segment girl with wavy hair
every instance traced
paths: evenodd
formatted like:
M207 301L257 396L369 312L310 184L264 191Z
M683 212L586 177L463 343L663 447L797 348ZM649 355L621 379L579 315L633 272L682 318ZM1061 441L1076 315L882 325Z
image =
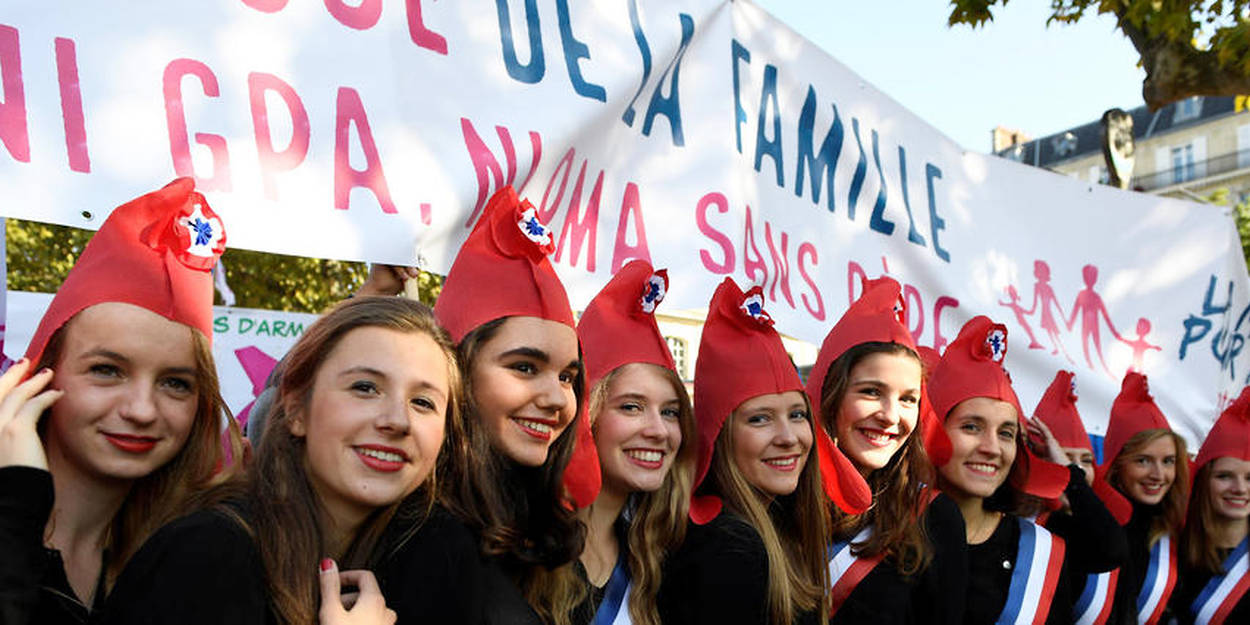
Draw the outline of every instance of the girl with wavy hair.
M933 417L924 397L922 364L905 321L900 285L890 278L866 281L863 292L825 337L807 384L807 394L818 411L818 422L873 491L873 505L863 514L849 514L833 509L829 556L831 623L961 623L967 582L963 519L953 501L933 490L934 474L924 441L948 457L949 445Z
M601 488L593 503L581 512L588 529L586 545L577 563L590 591L577 620L598 623L626 622L641 625L660 625L657 600L664 561L684 539L695 457L695 425L690 401L667 345L654 319L655 309L668 290L667 272L653 270L648 262L637 259L624 266L589 304L578 323L590 391L589 414L601 468Z

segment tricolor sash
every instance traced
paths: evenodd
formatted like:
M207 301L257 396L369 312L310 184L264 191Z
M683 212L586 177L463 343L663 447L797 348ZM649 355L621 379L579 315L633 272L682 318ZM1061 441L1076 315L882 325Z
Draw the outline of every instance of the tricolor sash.
M622 553L605 587L604 596L594 617L593 625L628 625L632 623L628 607L630 592L632 586L624 554Z
M1136 600L1139 625L1157 625L1177 580L1176 547L1169 535L1165 534L1151 548L1148 568L1143 583Z
M1060 575L1065 555L1065 544L1062 539L1028 519L1016 517L1020 527L1020 538L1006 603L995 625L1041 625L1045 623Z
M851 545L866 542L872 535L871 525L862 530L849 540L837 542L831 545L828 550L830 585L830 616L836 613L857 586L885 556L884 552L872 557L864 558L853 555Z
M1222 625L1229 614L1250 588L1250 538L1245 538L1223 563L1224 574L1215 576L1211 579L1191 605L1190 610L1194 616L1196 625Z
M1114 600L1116 586L1118 581L1119 569L1108 572L1088 575L1086 581L1084 589L1074 605L1074 625L1104 625L1109 617Z

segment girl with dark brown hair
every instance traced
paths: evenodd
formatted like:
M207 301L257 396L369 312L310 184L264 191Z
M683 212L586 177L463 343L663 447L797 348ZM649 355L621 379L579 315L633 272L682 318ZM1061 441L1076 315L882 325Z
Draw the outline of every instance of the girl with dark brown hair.
M220 429L226 416L210 349L213 287L209 270L224 247L222 225L190 179L181 179L115 209L90 241L50 305L23 357L0 380L0 554L0 623L19 625L87 622L105 602L121 570L157 527L183 513L201 491L228 478L235 467L226 463L225 448L239 458L241 441L231 419L224 440Z
M535 208L507 186L493 196L452 266L435 306L435 315L458 343L458 353L465 375L465 416L451 423L440 468L439 505L432 515L435 522L414 529L409 523L391 524L379 576L401 623L458 622L567 624L584 591L569 565L582 549L584 528L576 516L573 502L588 503L584 478L599 479L593 444L581 445L575 460L575 440L590 440L589 427L581 413L583 383L575 323L564 289L546 257L554 246L551 235L537 219ZM450 575L472 589L457 593L454 601L427 590L444 587Z
M806 386L813 405L820 406L818 422L835 439L838 448L873 489L873 506L862 514L846 514L834 508L829 561L831 581L831 623L961 623L967 571L963 519L953 501L933 490L934 473L925 448L922 430L939 431L921 409L923 371L911 334L902 321L901 290L896 281L886 278L866 282L863 293L826 336Z
M361 570L338 572L339 563L352 570L367 567L382 531L404 499L433 501L435 465L447 423L455 419L461 383L452 345L425 305L401 298L365 297L344 301L308 328L287 356L277 398L248 476L217 493L223 502L165 526L143 547L124 571L106 612L105 623L210 623L307 625L313 623L394 623L370 572ZM353 605L339 596L340 584L358 587L360 595Z

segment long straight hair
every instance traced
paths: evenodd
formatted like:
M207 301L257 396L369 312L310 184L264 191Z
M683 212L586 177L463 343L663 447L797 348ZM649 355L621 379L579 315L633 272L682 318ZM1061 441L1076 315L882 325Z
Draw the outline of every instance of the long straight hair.
M251 473L241 490L247 506L242 515L227 501L217 507L254 535L265 567L265 580L274 612L280 622L289 625L310 625L316 622L319 605L317 566L327 549L323 507L309 480L306 465L306 439L292 434L292 422L307 415L318 370L346 334L361 327L376 327L430 337L440 348L446 359L449 390L446 419L454 422L458 409L461 380L454 349L446 332L438 326L429 307L402 297L360 297L343 301L309 327L288 354L279 386L279 394L271 409ZM353 539L340 563L342 569L365 568L387 522L392 518L402 502L396 501L371 513ZM436 471L404 503L433 491Z
M583 401L584 378L580 370L574 383L577 406L576 416L550 446L545 464L538 467L521 467L494 449L475 402L471 373L485 344L496 336L508 317L487 322L466 334L457 348L464 371L464 416L451 422L441 455L445 479L442 483L438 500L479 536L482 554L498 559L536 612L547 622L566 625L585 588L570 567L562 566L575 560L583 549L585 530L563 488L563 474L572 454Z
M1107 482L1127 497L1121 476L1124 469L1133 459L1134 455L1155 441L1168 436L1173 440L1176 450L1175 479L1161 503L1161 513L1153 517L1148 537L1148 545L1152 545L1165 534L1174 538L1178 537L1185 521L1190 480L1187 447L1184 439L1171 430L1159 428L1141 431L1129 438L1113 461L1107 475Z
M727 509L739 515L758 532L765 548L768 564L768 611L771 625L791 625L800 611L816 611L822 624L828 621L828 601L829 581L825 547L828 535L829 519L828 504L824 497L814 445L809 451L794 494L777 497L767 504L768 496L750 483L733 460L734 438L731 414L714 444L709 484L705 487L721 496ZM810 418L809 427L816 427Z
M634 493L630 503L633 515L629 522L626 555L632 584L628 609L632 622L638 625L660 625L657 600L662 578L662 567L667 557L679 547L685 538L690 498L697 457L696 442L697 433L691 402L683 382L674 371L653 364L654 369L661 372L678 396L679 408L678 420L682 441L675 459L658 490ZM598 416L607 407L608 389L622 368L616 368L597 383L590 393L589 414ZM596 417L594 428L599 425Z
M874 528L868 541L852 545L853 553L859 557L873 557L883 553L892 558L901 574L911 576L923 570L932 559L932 549L923 520L928 500L926 484L933 484L934 472L921 439L918 413L917 421L903 446L895 452L886 465L869 473L866 479L873 492L873 506L860 515L850 515L834 509L831 536L836 540L844 540L853 536L866 526ZM850 385L850 375L855 366L871 355L883 354L912 358L920 365L920 359L914 350L904 345L890 342L866 342L851 347L832 363L822 383L821 423L832 436L836 437L839 411Z
M107 557L105 564L106 587L110 587L124 566L150 536L163 525L209 503L203 497L217 486L230 480L239 470L239 462L226 463L226 458L239 459L243 457L242 436L221 395L217 372L208 339L198 330L185 325L195 359L194 381L196 393L196 409L187 441L172 459L151 473L136 480L111 523L105 540ZM51 335L35 369L57 368L62 355L65 337L76 318L72 318ZM223 435L221 428L223 422L227 426Z
M1220 553L1220 549L1213 540L1213 531L1216 525L1214 503L1210 484L1215 464L1214 460L1202 466L1195 475L1184 528L1181 540L1181 551L1184 563L1188 568L1200 570L1213 575L1220 575L1226 573Z

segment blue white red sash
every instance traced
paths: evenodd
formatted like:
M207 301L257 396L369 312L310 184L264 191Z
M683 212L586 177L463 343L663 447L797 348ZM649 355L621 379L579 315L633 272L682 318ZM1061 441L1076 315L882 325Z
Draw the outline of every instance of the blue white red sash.
M1148 567L1143 583L1136 600L1139 625L1157 625L1175 585L1177 577L1176 547L1169 535L1165 534L1151 548Z
M862 558L853 554L852 545L865 543L872 535L872 527L866 527L849 540L837 542L830 546L828 552L830 584L830 615L835 614L857 586L885 556L884 552L872 557Z
M593 621L593 625L631 625L632 621L628 610L630 591L632 587L624 553L622 553L605 587L604 596L600 604Z
M1016 517L1020 527L1020 535L1017 552L1006 603L995 625L1040 625L1045 623L1064 561L1065 544L1062 539L1028 519Z
M1223 563L1224 574L1213 577L1190 606L1190 611L1195 616L1195 625L1222 625L1229 614L1250 588L1250 538L1245 538Z
M1116 587L1118 582L1119 568L1109 572L1088 575L1086 580L1084 589L1074 605L1074 625L1104 625L1109 617L1114 600Z

